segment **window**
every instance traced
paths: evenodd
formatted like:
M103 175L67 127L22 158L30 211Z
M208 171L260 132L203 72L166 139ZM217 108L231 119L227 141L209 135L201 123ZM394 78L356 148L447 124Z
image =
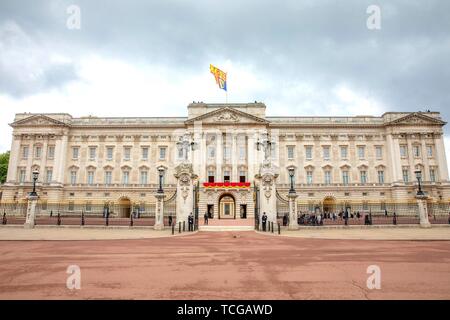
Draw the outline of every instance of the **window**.
M76 184L77 180L77 171L73 171L75 170L71 171L70 178L71 184L74 185Z
M311 185L313 182L313 172L311 171L307 171L307 176L306 174L307 180L307 184Z
M107 160L113 160L113 149L115 148L111 147L107 147Z
M123 173L122 182L124 185L125 183L125 185L129 183L129 171L125 171Z
M124 160L126 161L130 160L131 156L131 147L124 147Z
M215 181L215 172L213 171L208 171L208 182L210 183L214 183Z
M340 147L341 159L347 159L348 157L348 147L346 146L342 146Z
M436 170L434 168L430 168L430 181L432 182L436 182Z
M287 152L288 158L289 160L293 160L294 158L294 146L287 146Z
M93 185L94 183L94 171L88 171L87 179L87 183L90 185Z
M421 150L420 146L413 146L413 151L414 157L418 158L419 156L420 158Z
M403 179L404 183L408 183L409 181L409 169L406 167L404 167L402 171Z
M407 156L407 146L405 145L401 145L400 148L400 155L402 158L406 158Z
M239 182L246 182L246 171L239 171Z
M79 153L79 148L77 147L73 147L72 150L72 159L78 159Z
M96 156L96 147L89 147L89 159L91 160L95 160Z
M384 184L385 179L384 178L384 171L380 170L378 172L378 183L380 184Z
M433 147L432 145L428 145L427 148L427 155L429 158L433 157Z
M367 201L365 201L363 202L363 206L362 206L364 211L368 211L369 209L369 205Z
M110 185L112 182L112 172L108 170L109 171L105 171L105 183L106 185Z
M27 146L23 146L22 149L22 158L24 159L28 159L29 147Z
M69 201L68 207L68 211L69 211L73 212L74 210L74 202L73 201Z
M46 171L46 183L50 183L52 180L52 174L53 172L51 168L48 168Z
M358 155L359 159L365 159L365 146L359 146L358 149Z
M147 184L148 180L148 172L146 171L141 171L140 176L140 183L143 185Z
M361 184L366 184L367 182L367 172L363 170L364 171L360 171L360 180Z
M328 146L324 146L323 149L323 159L325 160L329 160L330 158L330 147Z
M215 147L213 146L209 146L208 149L208 158L212 159L215 158Z
M53 146L48 146L47 158L50 159L54 159L55 151L55 147Z
M230 159L231 155L231 148L227 146L225 146L224 145L223 150L224 159Z
M19 181L20 183L24 183L25 182L26 174L26 170L24 169L20 169L19 174Z
M38 159L41 157L42 151L42 147L38 146L36 146L35 149L35 158Z
M166 158L166 149L168 148L164 147L160 147L159 150L159 159L161 160L165 160Z
M342 172L342 180L344 185L348 185L349 183L349 171L346 170Z
M382 159L383 157L383 150L381 146L376 146L375 150L376 152L376 159Z
M327 185L331 184L331 171L327 170L324 173L324 183Z
M148 160L149 148L147 147L142 147L141 151L142 159L143 160Z
M239 158L240 160L244 160L246 157L246 148L244 146L240 146L239 149Z
M224 182L230 182L230 171L226 171L228 170L224 171Z
M312 158L312 146L306 146L305 149L305 154L306 160L311 160Z
M184 159L184 157L185 149L181 147L180 146L177 150L177 158L180 160Z
M89 200L87 203L86 201L86 204L85 208L86 212L90 212L92 209L92 204Z

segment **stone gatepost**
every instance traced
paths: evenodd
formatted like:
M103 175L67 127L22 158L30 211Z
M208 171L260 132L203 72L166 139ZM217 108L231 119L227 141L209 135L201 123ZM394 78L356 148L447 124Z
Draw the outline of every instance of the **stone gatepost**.
M194 200L193 195L193 179L196 179L198 177L193 172L193 168L192 164L188 163L182 163L175 168L175 176L177 179L176 209L176 221L177 223L185 221L187 223L189 214L191 213L194 214L193 209Z
M432 226L431 225L428 218L428 210L427 203L428 197L425 195L417 195L416 198L418 204L418 208L420 221L420 227L425 228L429 228Z
M297 210L296 199L298 196L295 192L291 192L288 194L289 204L289 225L288 229L291 230L296 230L299 228L297 218Z
M34 228L35 224L36 207L38 199L38 195L29 195L28 198L27 209L26 220L24 226L24 228Z
M267 221L275 223L277 222L276 189L276 179L278 176L278 168L268 160L265 160L261 166L259 174L255 177L260 180L261 180L260 184L260 225L261 223L261 218L264 212L266 213L267 217Z
M155 196L157 200L156 207L155 218L155 222L154 229L157 230L163 230L164 228L164 224L163 220L164 214L164 193L157 193Z

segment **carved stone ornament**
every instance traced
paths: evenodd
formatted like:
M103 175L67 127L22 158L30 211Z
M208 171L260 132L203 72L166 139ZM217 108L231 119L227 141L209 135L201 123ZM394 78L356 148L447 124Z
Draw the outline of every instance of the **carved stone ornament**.
M264 192L265 197L268 199L271 197L272 193L272 188L274 188L275 182L275 180L278 176L278 167L273 164L272 162L268 161L264 161L260 169L260 173L262 189Z
M238 116L230 112L224 112L222 113L216 117L216 120L219 121L225 121L238 122L240 120Z

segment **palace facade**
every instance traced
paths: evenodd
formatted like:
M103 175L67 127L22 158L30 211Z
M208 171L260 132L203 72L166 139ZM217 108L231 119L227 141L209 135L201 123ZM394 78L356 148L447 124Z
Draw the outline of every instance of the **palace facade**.
M7 181L2 187L2 202L18 208L24 203L32 187L33 171L38 171L37 189L41 215L57 208L66 214L82 210L87 214L100 214L106 205L114 215L126 217L134 210L139 210L142 215L155 215L160 173L164 196L165 214L175 214L179 211L192 212L192 202L197 203L201 216L206 211L214 218L252 218L257 205L276 190L277 211L285 211L290 183L289 169L293 170L293 185L298 196L296 200L299 211L331 211L346 208L353 210L383 210L392 203L414 203L417 188L416 171L421 171L423 188L432 202L450 201L450 185L443 136L443 127L445 123L438 112L389 112L379 116L327 117L294 116L290 117L267 116L265 104L256 102L239 104L217 104L193 103L188 105L186 117L155 117L113 118L92 116L76 118L68 114L17 114L12 124L13 132ZM265 163L270 163L274 181L266 183L261 167Z

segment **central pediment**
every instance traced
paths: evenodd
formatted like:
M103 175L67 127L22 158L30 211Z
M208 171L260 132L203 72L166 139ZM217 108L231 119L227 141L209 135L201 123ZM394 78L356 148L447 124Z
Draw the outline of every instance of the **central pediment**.
M264 119L242 111L235 109L231 107L223 107L218 109L201 115L190 119L184 123L189 124L196 122L201 122L205 124L262 124L267 124L270 122Z

